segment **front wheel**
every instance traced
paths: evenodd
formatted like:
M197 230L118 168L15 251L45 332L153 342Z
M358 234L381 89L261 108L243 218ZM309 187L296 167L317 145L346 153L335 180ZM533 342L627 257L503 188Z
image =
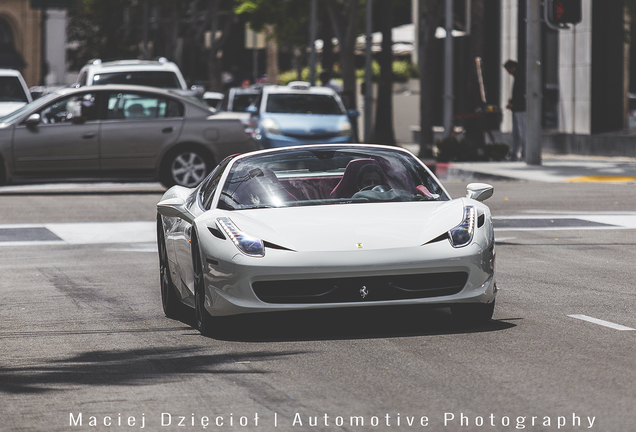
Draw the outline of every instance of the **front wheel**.
M473 304L459 304L451 306L451 314L456 321L463 325L480 325L489 322L492 318L494 312L495 302L493 299L493 302L486 304L477 303Z
M190 188L196 187L206 176L212 167L212 162L210 157L201 150L194 147L184 147L172 152L167 155L160 172L160 179L163 185L167 187L178 185Z
M166 317L174 319L179 318L182 311L182 306L171 278L165 238L161 217L158 217L157 224L157 238L159 258L160 280L162 306Z
M195 319L197 329L205 336L211 336L213 329L213 319L207 311L205 307L205 291L203 277L203 271L200 251L197 239L194 235L192 241L192 255L194 279L195 299Z

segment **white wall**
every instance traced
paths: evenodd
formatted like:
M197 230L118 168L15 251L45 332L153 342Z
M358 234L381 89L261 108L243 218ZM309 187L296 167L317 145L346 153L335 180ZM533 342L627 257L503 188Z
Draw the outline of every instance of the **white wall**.
M501 17L501 59L502 65L509 59L518 61L518 53L517 49L518 43L518 0L501 0L501 6L502 10ZM502 67L500 69L500 81L501 85L500 94L500 106L504 109L503 114L503 120L501 126L501 132L511 132L512 128L512 115L511 111L505 109L508 102L512 95L512 90L513 80L511 75Z
M584 0L582 4L582 22L574 26L570 26L570 30L559 30L559 131L563 133L586 134L591 134L591 81L592 21L591 0Z
M49 68L46 78L46 85L51 86L65 85L69 83L67 82L66 59L66 25L67 21L66 10L62 9L47 9L46 36L46 57Z

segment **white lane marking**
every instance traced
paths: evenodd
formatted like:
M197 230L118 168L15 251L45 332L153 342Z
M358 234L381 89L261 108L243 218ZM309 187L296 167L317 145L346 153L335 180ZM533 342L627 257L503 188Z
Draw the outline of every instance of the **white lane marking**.
M71 245L92 244L127 243L156 243L156 222L136 222L115 222L93 223L67 223L33 224L0 225L0 229L15 228L33 228L37 227L46 228L61 239L53 241L22 241L0 242L0 246L21 246L65 244Z
M618 324L607 321L602 320L584 315L576 314L572 315L567 315L573 318L582 320L603 326L611 328L622 331L632 331L636 329L628 327Z
M537 213L526 215L493 216L494 221L552 220L577 219L581 221L581 225L565 226L524 227L495 227L495 231L548 231L571 230L605 230L628 229L636 229L636 213L632 212L619 212L611 214L605 213L600 213L596 214L590 213L574 213L543 214ZM601 226L584 226L584 222L594 222L607 225Z
M66 223L58 224L45 224L44 226L59 237L69 244L121 243L132 243L156 241L156 223L152 222L109 222L105 223L88 223L70 224Z

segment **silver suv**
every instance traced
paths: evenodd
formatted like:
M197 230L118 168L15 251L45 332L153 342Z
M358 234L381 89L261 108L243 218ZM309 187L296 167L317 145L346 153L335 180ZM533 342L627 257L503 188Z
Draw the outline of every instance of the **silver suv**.
M155 61L147 60L122 60L103 62L99 59L91 60L80 70L76 84L77 87L104 84L128 84L149 86L170 89L176 89L187 90L187 85L179 68L176 64L163 57Z

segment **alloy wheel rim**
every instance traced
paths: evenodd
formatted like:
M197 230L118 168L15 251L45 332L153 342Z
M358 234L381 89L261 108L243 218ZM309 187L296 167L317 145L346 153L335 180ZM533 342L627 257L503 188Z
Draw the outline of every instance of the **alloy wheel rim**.
M201 156L194 152L186 152L178 155L173 161L171 165L171 174L176 183L182 186L189 187L193 187L199 184L205 176L207 172L207 165L205 161Z

